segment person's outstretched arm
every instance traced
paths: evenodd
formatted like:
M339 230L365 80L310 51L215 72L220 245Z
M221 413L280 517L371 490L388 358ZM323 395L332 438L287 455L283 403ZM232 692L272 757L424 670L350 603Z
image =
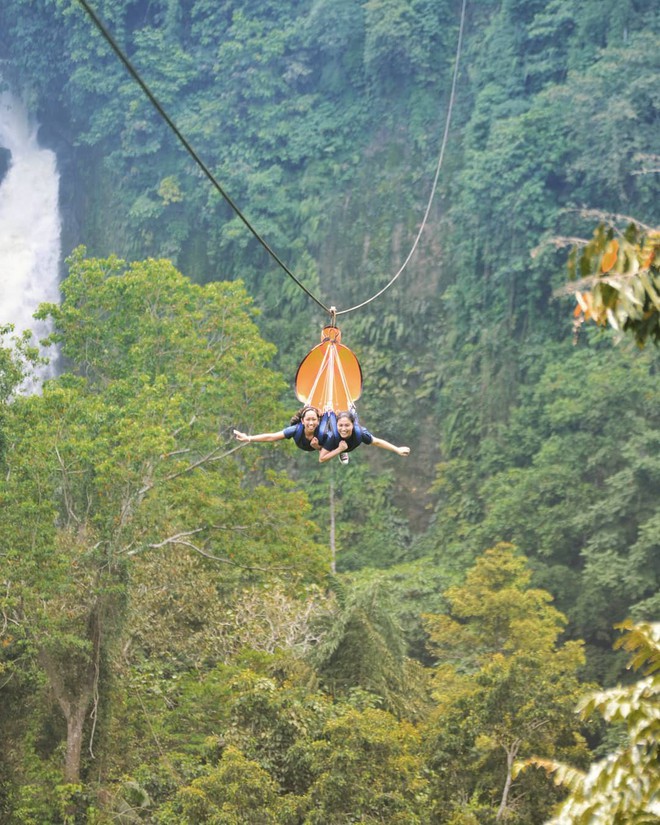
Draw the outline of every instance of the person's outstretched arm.
M266 433L250 435L234 429L234 434L237 440L245 442L271 442L280 440L285 438L284 432L282 431L271 433Z
M410 448L406 446L398 447L390 443L383 439L373 436L372 444L378 447L394 452L403 457L407 457L410 453Z
M319 458L319 462L322 463L329 460L334 457L347 450L348 446L345 440L340 440L340 441L337 447L331 450L326 450L325 448L321 448Z

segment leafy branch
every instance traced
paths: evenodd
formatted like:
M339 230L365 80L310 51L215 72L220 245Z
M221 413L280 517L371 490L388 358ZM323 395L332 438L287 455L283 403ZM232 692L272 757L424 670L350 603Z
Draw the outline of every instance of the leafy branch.
M618 686L609 690L591 693L580 702L578 712L585 720L597 712L608 722L626 725L628 743L594 764L585 772L559 762L533 758L516 765L516 774L532 766L542 768L552 775L556 784L569 788L570 794L547 825L605 825L624 822L628 825L643 825L657 821L660 816L660 769L659 765L660 717L660 675L658 669L660 658L660 623L646 623L635 626L625 623L619 626L628 632L616 645L634 653L630 667L637 669L644 668L650 675L630 686Z
M656 345L660 343L660 228L652 228L624 216L607 216L594 212L601 220L589 242L574 238L556 240L556 245L572 245L567 264L571 282L556 291L555 295L575 294L577 304L574 313L574 332L576 337L585 321L591 320L601 327L610 326L618 332L630 334L641 348L651 339ZM628 222L624 229L620 227L623 221Z

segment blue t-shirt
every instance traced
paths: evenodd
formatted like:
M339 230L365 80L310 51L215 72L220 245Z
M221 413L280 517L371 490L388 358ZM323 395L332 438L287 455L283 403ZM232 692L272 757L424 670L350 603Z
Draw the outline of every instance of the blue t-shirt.
M342 439L338 432L336 415L334 411L328 413L324 413L324 418L327 418L327 434L325 438L322 442L322 446L329 451L334 450L339 444ZM347 446L346 452L352 451L362 444L369 445L373 443L373 437L371 433L360 426L356 418L354 422L354 429L349 438L345 439ZM356 429L359 429L361 437L356 434Z
M336 425L336 420L334 417L334 412L325 412L322 417L320 423L314 431L314 435L318 440L321 447L327 450L333 450L338 444ZM288 426L283 430L284 438L294 438L296 445L301 449L305 451L315 451L304 433L304 427L301 421L300 423Z
M373 437L371 433L365 429L361 427L361 438L359 441L354 430L350 437L345 440L347 444L347 448L346 452L350 452L357 448L360 444L371 445L373 441Z
M296 446L305 451L315 451L304 434L304 429L302 423L294 425L290 425L283 430L284 436L286 439L294 438L300 427L300 436L295 440ZM318 437L318 427L314 430L314 435Z
M334 412L324 413L320 425L315 429L314 434L319 440L320 446L329 451L335 449L341 440L336 427L336 417ZM304 433L303 422L286 427L283 431L284 437L288 439L294 438L297 447L305 451L315 451ZM370 445L373 441L372 433L361 427L361 439L357 437L355 430L347 440L347 452L353 451L361 444ZM321 430L323 435L318 436Z

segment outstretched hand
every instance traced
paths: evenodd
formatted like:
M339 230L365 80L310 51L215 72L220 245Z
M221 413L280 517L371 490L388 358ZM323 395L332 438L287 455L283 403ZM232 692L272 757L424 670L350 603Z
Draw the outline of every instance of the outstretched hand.
M235 438L240 441L249 442L251 437L247 434L242 432L235 429L233 431Z
M400 456L405 457L409 455L410 453L410 448L406 446L402 446L404 447L399 447L397 451Z

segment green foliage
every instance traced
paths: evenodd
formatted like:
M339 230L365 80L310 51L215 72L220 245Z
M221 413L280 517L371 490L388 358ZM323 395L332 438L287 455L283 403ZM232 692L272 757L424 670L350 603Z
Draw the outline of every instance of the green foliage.
M514 822L539 821L553 799L547 788L534 784L526 788L515 786L512 772L515 759L522 753L547 752L550 756L561 751L583 758L586 751L571 712L580 686L576 675L584 660L581 643L557 644L566 619L550 604L550 593L529 587L531 575L524 558L507 546L497 546L479 558L462 585L450 588L445 595L450 605L449 614L427 617L430 647L437 659L434 696L439 709L428 729L426 744L429 762L436 773L431 795L434 813L438 819L458 817L455 821L464 821L473 804L487 806L480 821L491 822L505 817ZM472 800L466 807L460 800Z
M305 654L316 639L311 627L314 614L322 609L328 597L315 585L301 587L299 574L292 570L282 581L273 575L260 582L247 586L249 579L247 571L217 573L210 562L195 554L184 557L174 549L163 548L157 555L145 555L134 559L129 606L130 616L131 662L143 672L166 671L172 679L191 670L202 672L217 661L230 661L245 648L269 653L284 650Z
M393 500L395 488L395 473L389 467L381 472L375 470L377 457L364 455L370 447L352 454L352 462L348 468L334 467L335 498L337 557L337 566L340 571L356 570L365 567L386 568L407 556L410 539L408 523Z
M152 799L155 821L165 823L202 821L304 823L327 821L348 822L357 814L367 823L386 816L398 823L424 821L424 778L418 730L381 710L355 707L357 695L347 702L334 702L315 689L309 672L286 653L275 656L248 654L237 665L220 667L177 680L160 711L158 694L144 694L151 720L151 730L142 745L142 766L137 758L116 793L125 798L128 784L142 788ZM137 704L124 724L143 726Z
M6 442L6 437L4 429L5 415L4 407L14 392L18 391L25 380L33 376L33 367L45 362L38 350L32 343L30 331L25 332L21 335L12 335L14 328L11 324L0 325L0 466L1 468Z
M422 558L408 563L391 566L386 570L378 571L377 575L383 589L387 596L388 609L400 626L406 643L407 655L428 666L432 660L427 648L427 637L423 624L423 614L443 612L448 607L443 593L450 585L455 584L462 578L462 570L452 569L451 565L443 564L432 558ZM351 575L351 579L358 585L362 582L368 582L374 577L374 571L367 568Z
M311 660L318 671L322 686L333 695L346 696L350 691L358 689L373 695L377 704L389 711L412 719L423 712L425 682L416 664L407 658L405 640L395 612L392 598L383 581L373 578L359 584L347 585L337 579L332 583L338 600L316 619L320 629L320 640L311 653Z
M443 22L451 18L447 4L435 4L418 0L370 0L365 5L364 69L376 89L386 93L411 83L429 82L441 68L437 54L438 50L449 43L450 39ZM455 32L452 27L451 33L455 38Z
M0 497L8 515L0 527L0 545L5 553L7 582L2 611L25 635L67 722L65 779L75 784L79 780L83 733L92 707L95 721L103 707L104 689L125 633L132 557L162 552L171 564L170 550L196 553L206 564L196 566L197 576L209 576L204 619L208 618L221 569L233 571L224 586L235 585L241 570L246 581L262 579L276 566L295 566L298 578L314 577L325 565L318 547L311 541L304 497L289 483L273 474L253 490L244 487L241 465L232 459L231 427L238 405L249 404L257 417L274 410L279 381L264 365L272 350L259 337L241 284L192 285L165 262L150 261L128 267L116 259L85 261L80 251L72 260L62 305L41 308L55 323L53 338L77 375L70 372L47 384L40 396L17 398L7 410L8 447Z
M43 787L46 776L42 773L39 778L39 784L22 786L16 805L16 809L12 821L24 825L35 825L46 822L57 822L63 825L74 825L82 821L94 825L99 821L96 816L97 810L82 784L56 782L52 787Z
M638 605L640 619L654 616L652 599L658 588L657 518L658 504L653 492L659 478L657 461L658 403L653 355L610 346L566 351L561 364L557 355L545 368L541 362L533 390L526 392L507 426L478 444L475 463L457 458L439 465L435 488L440 503L424 548L445 561L457 559L456 566L464 569L471 555L503 539L525 548L533 564L536 582L554 594L561 610L571 618L571 635L587 640L594 675L609 680L619 664L608 655L609 666L604 667L597 650L611 643L611 623L624 619L632 605Z
M0 373L0 402L4 405L20 385L23 380L30 375L30 369L43 362L43 358L39 357L37 349L32 342L31 333L26 331L20 335L12 335L14 328L12 324L0 325Z
M321 825L326 822L347 823L358 821L366 823L386 822L415 825L424 821L424 800L427 784L424 776L418 735L410 724L397 721L387 713L377 709L367 709L362 712L350 710L327 722L322 737L312 745L312 770L315 777L307 797L310 808L304 820L305 825Z
M640 348L649 340L656 344L660 344L660 230L643 231L633 222L622 232L602 224L595 230L593 239L580 250L575 247L569 258L569 270L573 277L581 276L580 288L589 287L586 293L576 292L578 304L575 311L577 329L584 320L592 320L601 326L610 325L616 330L631 335Z
M539 766L554 774L555 781L569 789L569 796L558 808L548 825L585 825L593 823L617 823L635 825L657 821L659 815L660 779L658 748L660 736L660 679L657 674L660 654L660 626L656 624L642 624L635 626L629 622L622 626L626 633L617 644L634 653L631 666L637 669L643 668L647 675L637 683L591 694L580 702L578 710L583 719L599 713L608 723L626 727L626 743L605 758L592 764L587 773L554 761L531 759L519 767Z
M175 800L158 813L157 822L163 825L196 825L200 823L213 823L220 825L269 825L285 821L280 817L283 806L277 795L277 787L266 771L244 757L241 752L230 746L224 750L217 768L192 782L190 786L180 789Z
M487 613L462 618L485 661L466 649L475 684L448 673L436 727L438 747L423 767L430 773L432 812L424 788L413 801L392 775L379 777L369 755L373 743L394 767L408 734L374 705L424 720L423 677L405 658L412 648L425 661L419 611L450 612L443 594L488 546L511 539L530 556L534 584L551 592L569 619L568 634L588 641L591 670L610 680L619 666L610 649L611 622L630 614L648 620L658 612L657 401L652 358L598 347L569 352L565 304L551 301L562 252L538 244L548 235L584 235L584 204L658 225L653 169L657 126L657 9L651 0L484 2L469 5L457 100L436 200L417 253L394 288L350 317L349 337L365 368L364 419L376 434L414 447L410 460L395 467L364 450L337 487L339 566L346 570L379 566L389 582L370 603L366 571L342 604L308 587L328 565L299 488L308 489L318 523L325 523L329 471L289 461L284 479L284 450L232 453L231 429L240 413L270 431L293 395L267 367L272 356L288 382L322 322L304 294L275 267L178 145L76 3L64 0L11 0L0 5L3 82L23 90L61 164L66 237L80 233L94 254L171 260L198 284L241 277L245 283L196 289L164 262L74 261L64 308L53 310L72 371L36 397L3 407L0 429L6 436L0 505L8 516L0 528L3 573L0 738L7 763L0 768L9 806L42 823L69 815L58 802L65 714L47 704L63 672L62 697L77 683L83 700L98 666L97 730L84 721L84 739L103 759L82 756L84 791L70 801L80 819L97 817L88 780L97 776L107 819L146 817L145 798L172 823L199 800L205 815L240 821L243 790L265 821L312 818L310 788L330 811L344 786L361 821L487 823L497 817L507 773L495 709L519 699L525 742L541 741L548 726L531 732L527 687L556 712L552 690L564 676L555 650L544 661L516 647L526 637L546 645L554 615L542 599L519 598L535 619L513 629L513 650L491 650L475 628L493 622ZM323 300L341 307L360 302L382 287L401 264L424 212L442 133L458 24L458 5L417 0L257 3L99 0L98 11L196 150L275 250ZM325 617L320 678L296 659L237 676L238 649L310 651L319 610ZM529 774L514 784L525 783L527 822L537 821L554 796L543 778ZM583 759L559 710L561 741L543 739L542 754ZM17 385L16 359L0 350L0 398ZM336 688L337 708L314 689L318 677ZM507 611L529 584L517 583L503 600ZM244 789L232 781L239 769L249 778ZM417 756L406 777L417 783ZM254 316L247 291L264 312Z

